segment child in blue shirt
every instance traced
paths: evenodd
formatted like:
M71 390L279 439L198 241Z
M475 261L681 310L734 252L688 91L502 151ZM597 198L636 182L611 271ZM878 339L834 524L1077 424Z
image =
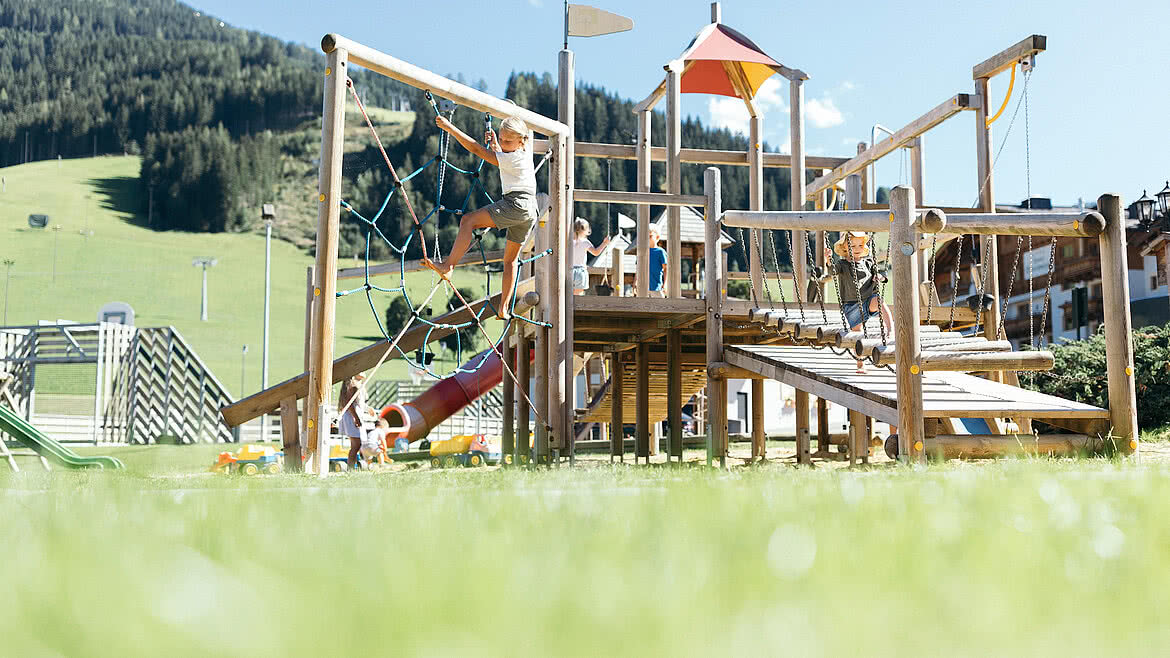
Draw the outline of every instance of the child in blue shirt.
M661 238L657 230L652 228L649 233L649 284L648 289L652 296L665 297L664 284L667 268L667 255L665 250L657 246Z

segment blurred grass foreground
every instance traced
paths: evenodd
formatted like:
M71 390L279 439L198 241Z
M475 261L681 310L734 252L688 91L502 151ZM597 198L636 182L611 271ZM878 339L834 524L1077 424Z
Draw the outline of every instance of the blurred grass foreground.
M1123 462L1027 460L849 471L795 469L780 465L724 471L599 465L542 471L466 470L344 475L323 480L294 475L246 478L194 473L209 451L168 472L160 455L185 453L179 447L156 447L123 456L128 472L0 472L4 566L0 570L2 655L13 656L198 655L907 655L1152 655L1170 646L1166 612L1170 597L1170 520L1162 511L1170 486L1166 469Z

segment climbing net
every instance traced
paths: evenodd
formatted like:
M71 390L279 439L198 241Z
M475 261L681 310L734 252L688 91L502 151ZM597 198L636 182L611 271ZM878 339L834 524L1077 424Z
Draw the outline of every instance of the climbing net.
M359 221L365 229L364 272L362 284L354 288L336 292L338 299L364 292L370 309L382 335L390 344L373 370L377 371L391 354L396 354L433 379L442 379L460 373L478 373L493 352L501 358L504 369L515 383L516 377L504 356L502 346L515 320L545 327L552 325L515 314L515 297L519 276L514 277L512 290L501 292L501 301L508 304L507 319L498 336L490 337L483 322L498 313L492 298L492 272L482 238L482 230L477 231L474 242L485 277L485 302L476 308L468 302L447 275L440 274L438 283L432 274L431 289L421 301L412 298L407 282L407 254L414 240L418 241L424 262L441 258L439 240L439 220L444 213L459 219L467 212L477 190L488 203L494 202L482 182L483 159L471 169L462 169L446 159L451 137L445 130L440 133L438 153L412 172L400 179L351 80L347 80L347 87L369 130L391 175L392 184L381 205L371 218L365 216L344 199L340 206ZM408 182L433 166L437 168L437 187L433 207L420 220L406 192L399 194L412 222L408 233L399 245L389 239L379 225L396 193ZM399 345L408 330L417 326L427 327L421 342L424 353L435 332L454 333L456 340L456 368L444 375L432 370L426 359L412 360ZM378 286L371 281L370 262L371 244L378 239L398 257L398 285L390 287ZM402 296L408 306L409 318L393 338L381 318L374 300L375 293ZM433 320L424 315L436 293L446 286L451 290L452 303L456 300L468 319L461 322ZM458 208L443 205L442 193L448 170L471 178L467 193ZM474 326L489 343L492 349L464 364L462 332ZM441 108L427 90L424 95L436 116L451 117L455 110L454 102ZM429 251L423 228L431 223L435 234L433 246ZM551 253L551 248L519 261L516 266L527 264ZM485 113L485 127L491 129L491 115ZM527 399L527 386L517 383L521 392ZM540 169L549 158L551 150L536 168ZM524 241L530 238L535 221Z

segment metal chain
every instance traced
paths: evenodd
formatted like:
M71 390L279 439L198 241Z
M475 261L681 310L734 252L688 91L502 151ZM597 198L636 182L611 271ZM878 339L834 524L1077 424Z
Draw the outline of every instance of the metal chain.
M950 309L950 315L948 331L953 331L955 327L955 312L957 301L959 287L959 283L961 279L961 270L963 258L963 251L966 235L961 233L957 245L956 269L955 269L952 287L953 291ZM972 279L974 275L974 271L972 266Z
M934 299L937 295L935 280L936 264L935 260L937 252L937 233L932 235L931 251L928 272L930 291L928 299L928 303L926 319L926 324L931 324L933 304Z

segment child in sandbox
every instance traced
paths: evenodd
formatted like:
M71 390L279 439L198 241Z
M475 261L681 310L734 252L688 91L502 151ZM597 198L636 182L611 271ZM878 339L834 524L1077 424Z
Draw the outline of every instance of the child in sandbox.
M594 247L588 237L591 232L591 227L587 220L578 217L574 222L574 236L572 256L572 276L574 295L583 295L585 290L588 286L588 270L586 266L586 257L587 253L597 257L610 241L608 235L599 246ZM621 254L617 253L612 257L620 258Z
M473 230L479 228L496 228L506 231L506 237L501 302L497 310L497 317L507 320L510 316L518 258L522 245L537 217L535 165L529 148L530 134L523 121L515 117L507 117L501 124L498 137L492 129L485 131L485 140L491 149L482 146L440 114L435 118L436 126L450 133L465 148L481 159L499 168L503 196L493 204L464 215L461 220L457 237L447 259L440 263L425 261L426 264L445 276L457 265L470 247Z
M852 331L859 331L864 323L879 312L889 332L888 339L893 340L891 312L888 305L883 303L878 293L878 288L885 280L885 276L877 271L877 263L868 246L868 235L861 231L844 231L832 248L839 258L832 269L824 278L835 276L838 295L847 321ZM857 360L857 373L865 373L864 362ZM830 254L826 252L826 262L831 260Z

